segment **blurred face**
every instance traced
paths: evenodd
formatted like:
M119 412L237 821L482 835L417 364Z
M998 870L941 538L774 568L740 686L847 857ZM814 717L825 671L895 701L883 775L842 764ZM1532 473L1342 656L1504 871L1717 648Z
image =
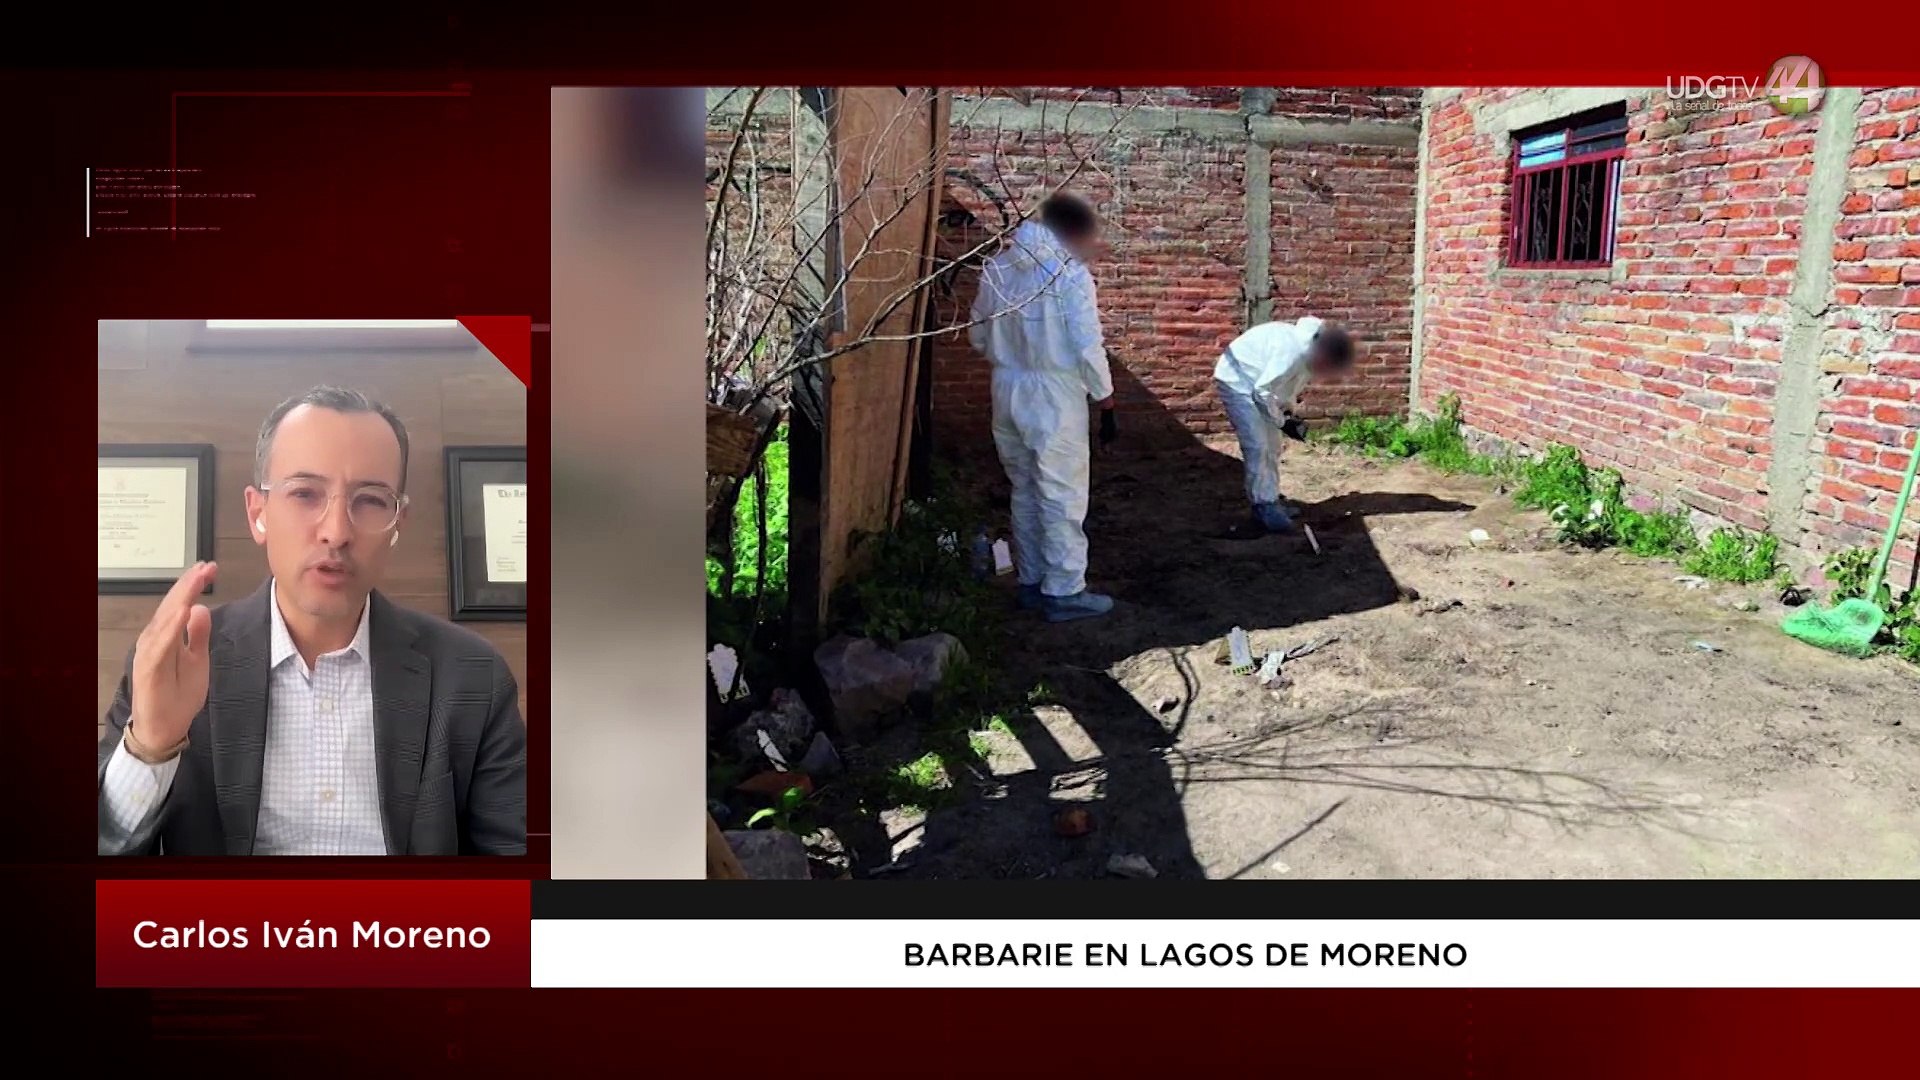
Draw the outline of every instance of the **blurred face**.
M1340 375L1343 369L1337 364L1322 350L1316 348L1309 354L1309 367L1315 379L1324 379Z
M1073 240L1064 242L1069 251L1082 262L1091 262L1097 259L1102 249L1102 235L1100 229L1098 224L1086 234Z
M400 494L402 467L398 438L385 419L374 413L344 413L302 404L285 415L271 443L263 490L250 487L245 498L253 540L265 547L281 603L322 620L358 620L370 590L382 579L406 509Z

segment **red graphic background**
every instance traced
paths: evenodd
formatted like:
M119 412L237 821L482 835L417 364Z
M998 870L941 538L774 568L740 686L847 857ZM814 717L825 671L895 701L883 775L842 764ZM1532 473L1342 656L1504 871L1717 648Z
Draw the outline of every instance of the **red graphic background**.
M95 323L99 318L524 316L548 322L547 88L554 85L766 82L992 84L1660 85L1669 75L1762 75L1782 55L1811 55L1830 84L1913 83L1920 69L1893 7L1875 25L1747 4L1632 10L1530 5L1273 4L1244 2L1180 8L1134 2L1046 14L844 4L829 18L735 4L718 20L695 8L551 25L457 14L222 19L169 7L130 12L75 11L75 28L16 34L0 46L8 166L0 172L10 333L0 478L0 547L10 608L0 676L12 769L0 796L17 983L33 988L18 1019L85 1028L88 1059L207 1068L240 1063L315 1068L378 1064L384 1071L542 1069L570 1064L679 1074L731 1072L753 1058L773 1058L784 1072L1006 1073L1123 1066L1128 1074L1238 1066L1292 1074L1479 1077L1842 1076L1910 1074L1916 993L1847 991L819 992L802 989L807 965L831 962L831 938L770 944L765 967L738 973L743 991L616 993L496 991L263 992L87 991L96 876L269 879L289 873L282 863L96 860L89 722L71 715L93 697L94 614L86 590L93 479L84 471L95 406ZM83 237L84 169L178 163L250 200L177 209L180 222L218 222L220 233ZM302 878L544 878L547 842L537 835L527 860L302 863ZM539 719L530 716L530 825L546 832L545 635L528 648ZM532 335L529 467L545 469L547 334ZM180 97L194 92L440 91L468 88L451 97ZM534 544L530 626L545 627L546 548ZM500 898L476 885L448 904L466 908ZM1801 944L1755 941L1788 962Z

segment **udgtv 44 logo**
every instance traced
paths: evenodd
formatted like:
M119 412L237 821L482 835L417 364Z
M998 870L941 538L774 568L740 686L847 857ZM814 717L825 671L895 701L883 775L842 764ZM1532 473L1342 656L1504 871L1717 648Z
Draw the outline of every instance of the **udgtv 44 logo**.
M1788 115L1801 115L1817 109L1824 90L1821 68L1806 56L1788 56L1776 62L1762 81L1740 76L1668 76L1666 90L1677 112L1709 111L1748 104L1763 97L1779 111Z

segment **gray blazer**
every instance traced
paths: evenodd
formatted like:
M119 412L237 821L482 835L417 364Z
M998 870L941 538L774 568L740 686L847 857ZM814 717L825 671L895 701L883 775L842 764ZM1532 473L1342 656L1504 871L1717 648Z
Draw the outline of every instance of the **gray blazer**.
M526 732L518 709L516 681L500 654L481 636L443 620L396 606L374 591L369 625L378 788L387 850L394 855L437 856L481 854L520 855L526 851ZM265 747L270 640L269 587L265 583L253 594L212 611L209 701L191 723L189 741L164 804L143 833L115 846L126 854L247 855L253 852ZM98 786L130 716L130 663L107 714L107 731L98 749L96 780Z

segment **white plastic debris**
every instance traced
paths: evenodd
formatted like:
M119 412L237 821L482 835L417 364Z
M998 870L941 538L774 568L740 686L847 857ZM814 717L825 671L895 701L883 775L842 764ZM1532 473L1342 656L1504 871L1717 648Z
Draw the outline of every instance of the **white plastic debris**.
M1470 531L1468 538L1471 544L1476 547L1487 543L1491 541L1491 536L1485 529L1476 528Z
M770 734L763 728L756 728L754 731L761 751L775 768L781 771L789 771L786 760L775 744Z
M716 644L708 655L709 668L718 694L723 702L747 696L749 692L744 677L735 682L739 667L738 656L734 649L724 644Z
M1278 650L1267 654L1264 658L1258 672L1258 677L1262 684L1271 688L1280 679L1282 664L1286 655Z
M1253 672L1255 664L1246 630L1236 625L1230 631L1228 641L1230 670L1237 675L1243 675Z
M992 551L994 563L994 570L997 575L1004 575L1012 572L1014 567L1009 544L1005 539L994 541Z
M1317 555L1321 554L1321 548L1310 526L1303 523L1303 530L1315 554Z

